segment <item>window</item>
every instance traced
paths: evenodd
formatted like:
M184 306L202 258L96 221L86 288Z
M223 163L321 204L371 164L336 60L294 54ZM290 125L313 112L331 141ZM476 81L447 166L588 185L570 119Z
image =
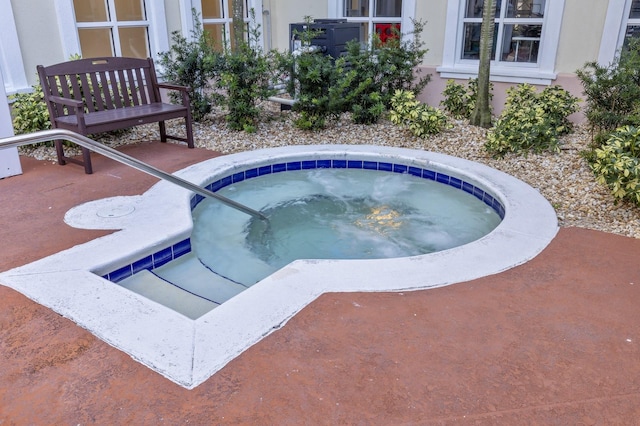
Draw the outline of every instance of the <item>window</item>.
M640 0L632 0L630 4L630 9L628 15L628 19L624 36L624 40L626 43L628 39L640 37Z
M364 42L369 40L372 33L376 32L383 43L395 33L394 28L400 32L402 28L402 12L403 0L342 0L342 9L341 16L348 19L351 22L360 22L361 26L360 36L360 40Z
M542 31L546 0L496 0L495 29L492 55L492 59L496 61L533 63L537 63ZM461 50L462 59L479 59L480 33L484 0L467 0L463 22L463 46Z
M54 0L63 48L64 60L68 60L72 55L80 54L84 57L112 56L157 57L157 53L169 50L169 38L166 23L164 1L136 0Z
M193 28L192 15L192 6L202 19L203 29L208 32L213 40L215 47L220 50L229 43L233 43L232 12L232 0L181 0L183 20L183 30L186 37ZM262 0L244 0L244 7L245 21L247 28L250 24L254 27L262 22ZM259 22L251 23L252 15L248 12L252 10L255 11L255 19ZM264 28L259 28L261 41L259 43L263 43L263 36L262 32Z
M81 54L85 58L105 56L118 56L144 58L148 57L150 49L147 17L144 0L75 0L73 2Z
M556 78L555 63L565 0L496 0L495 28L492 55L493 64L491 68L492 80L515 83L526 82L537 84L549 84ZM443 54L443 65L437 69L443 78L470 78L476 76L479 56L480 33L484 0L448 0L446 30Z
M214 46L218 49L222 50L224 46L234 47L232 44L233 40L232 13L232 0L201 0L202 8L202 18L204 30L208 32L213 40ZM249 8L246 0L244 2L244 19L248 24L248 12Z

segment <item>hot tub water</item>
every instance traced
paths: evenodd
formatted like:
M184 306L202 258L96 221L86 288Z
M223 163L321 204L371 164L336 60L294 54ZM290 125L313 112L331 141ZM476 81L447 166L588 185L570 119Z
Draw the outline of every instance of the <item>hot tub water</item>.
M208 268L220 275L244 285L252 285L296 259L370 259L408 257L445 250L476 240L492 231L502 220L493 209L469 193L434 181L409 175L368 170L340 169L314 169L271 174L233 184L218 190L220 194L260 211L269 218L269 223L253 218L213 201L204 200L193 211L194 225L191 241L193 251Z

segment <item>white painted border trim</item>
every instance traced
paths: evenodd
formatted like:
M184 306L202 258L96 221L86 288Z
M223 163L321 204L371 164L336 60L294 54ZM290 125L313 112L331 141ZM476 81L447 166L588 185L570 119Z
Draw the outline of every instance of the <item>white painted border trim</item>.
M623 40L629 13L631 1L627 0L610 0L609 2L599 50L598 63L604 66L611 64L614 60Z
M27 80L13 12L10 0L0 0L0 31L0 70L4 77L4 90L8 94L27 91L30 88Z
M295 314L325 292L407 291L432 288L466 281L500 272L530 260L543 250L556 235L558 228L555 211L539 192L513 177L478 163L433 152L375 146L324 145L320 146L294 146L246 152L220 157L191 166L177 173L182 178L201 185L249 168L270 164L316 158L355 158L413 165L453 175L492 193L506 208L505 218L494 231L477 241L445 251L407 258L372 260L300 260L292 263L196 320L191 320L165 307L101 278L89 271L103 271L117 263L126 264L188 237L191 231L190 192L161 181L141 196L112 198L83 204L69 211L66 219L71 225L95 229L124 229L119 232L80 245L24 266L0 274L0 282L67 317L140 362L186 388L193 388L204 381L245 350L284 324ZM96 213L106 206L113 207L114 201L135 209L133 214L116 218L100 218Z

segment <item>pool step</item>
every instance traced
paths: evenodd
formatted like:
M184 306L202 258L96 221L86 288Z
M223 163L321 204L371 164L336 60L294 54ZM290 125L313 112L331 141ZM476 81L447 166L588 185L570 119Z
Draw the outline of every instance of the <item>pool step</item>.
M171 262L161 267L154 269L153 273L162 278L189 292L203 297L219 304L223 303L246 289L246 287L229 280L214 273L202 264L195 254L192 252L178 258Z
M220 305L207 299L197 296L179 288L147 270L143 270L119 282L118 284L147 298L172 309L192 319L195 319Z

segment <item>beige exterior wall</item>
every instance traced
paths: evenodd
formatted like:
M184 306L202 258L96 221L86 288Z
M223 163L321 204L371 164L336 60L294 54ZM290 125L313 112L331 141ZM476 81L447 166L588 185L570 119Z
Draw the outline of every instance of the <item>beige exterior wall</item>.
M415 19L420 20L425 23L425 27L421 37L425 43L425 47L429 49L423 61L424 65L437 66L442 63L442 55L446 25L446 17L447 1L429 2L417 0L416 5L416 12Z
M64 61L62 47L54 2L50 0L11 0L24 66L27 80L30 85L36 84L37 80L36 65L54 63Z
M556 72L563 74L574 73L588 61L597 60L609 1L595 0L566 0L564 15L556 61Z
M265 39L265 44L267 48L271 47L280 51L289 50L289 23L303 22L305 16L310 16L315 19L322 18L327 18L328 7L326 1L308 1L303 3L299 0L263 0L263 10L268 13L263 13L263 25L262 29ZM270 27L270 38L268 33Z

